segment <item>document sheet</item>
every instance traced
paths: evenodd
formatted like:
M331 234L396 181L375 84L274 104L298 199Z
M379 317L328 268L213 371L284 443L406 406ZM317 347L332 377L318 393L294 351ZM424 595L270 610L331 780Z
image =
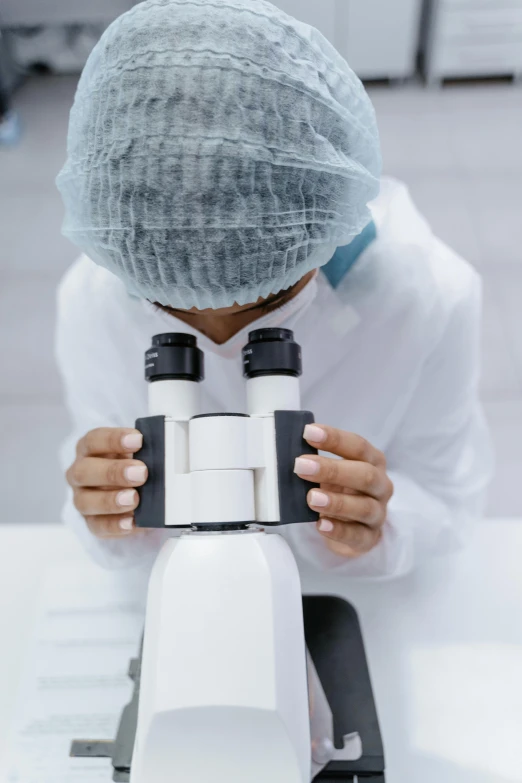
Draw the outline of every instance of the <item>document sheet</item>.
M17 713L9 746L7 783L111 783L113 768L109 759L69 759L70 742L75 739L114 740L122 708L131 699L132 683L127 674L130 659L137 655L143 630L145 595L145 581L125 573L108 573L93 565L59 567L48 574L42 586L36 623L22 679Z

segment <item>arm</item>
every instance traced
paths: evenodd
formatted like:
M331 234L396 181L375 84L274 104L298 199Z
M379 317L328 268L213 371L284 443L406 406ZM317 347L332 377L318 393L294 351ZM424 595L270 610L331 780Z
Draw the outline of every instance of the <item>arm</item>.
M104 305L98 306L101 293L88 275L89 267L83 259L70 269L58 289L56 347L56 357L63 380L66 400L72 421L72 432L62 447L60 455L61 464L70 484L62 515L63 522L73 530L94 560L105 567L120 568L150 565L166 536L162 531L138 531L119 528L119 523L132 518L133 508L117 508L119 489L137 487L142 481L126 480L124 473L126 468L142 464L132 459L132 448L127 448L122 438L136 432L131 429L135 419L144 409L145 395L138 392L141 387L129 374L125 360L126 346L117 330L117 315L118 301L114 302L116 324L104 324ZM104 428L122 428L120 432ZM103 485L103 493L97 489Z
M428 555L448 551L464 543L470 533L470 528L483 514L486 491L493 472L493 457L489 434L479 401L481 302L481 281L474 275L472 286L467 296L457 303L440 342L426 363L417 391L397 437L388 451L388 465L397 490L389 512L390 525L395 528L403 554L403 563L397 566L400 572L408 570Z
M353 576L394 577L406 573L429 556L450 550L466 539L471 525L482 513L485 493L492 471L492 455L488 432L478 400L480 361L479 337L480 331L481 291L480 280L473 274L472 283L456 302L438 344L426 359L416 390L394 438L386 451L388 475L394 485L394 493L388 503L380 540L369 550L349 558L340 556L331 545L325 546L321 536L346 540L347 526L340 524L330 533L319 533L315 526L297 526L291 532L294 547L304 559L319 567L333 569Z

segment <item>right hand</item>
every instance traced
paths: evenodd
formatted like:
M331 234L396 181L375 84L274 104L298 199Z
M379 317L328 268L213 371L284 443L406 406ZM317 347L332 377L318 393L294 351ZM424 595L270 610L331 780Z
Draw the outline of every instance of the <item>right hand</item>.
M66 478L73 490L74 504L77 510L83 515L90 530L98 538L117 538L139 532L134 525L134 511L140 500L135 488L144 484L147 478L147 469L143 462L133 459L133 454L141 448L143 437L136 429L120 428L99 428L90 431L78 442L75 461L67 471Z

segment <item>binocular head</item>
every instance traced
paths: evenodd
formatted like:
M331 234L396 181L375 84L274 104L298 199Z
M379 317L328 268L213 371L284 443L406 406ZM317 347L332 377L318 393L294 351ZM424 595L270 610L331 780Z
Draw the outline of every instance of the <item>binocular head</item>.
M295 342L293 333L290 329L276 328L252 330L249 335L249 342L242 350L243 364L243 374L246 379L274 375L285 375L298 378L302 372L301 350L299 345ZM195 336L183 333L166 333L153 336L151 349L145 354L145 379L149 382L165 380L184 380L198 382L204 380L204 354L198 346Z
M299 377L302 371L301 350L289 329L258 329L249 333L249 342L243 349L243 374L246 379L246 413L228 412L208 413L201 409L198 384L204 379L204 355L193 335L178 333L157 334L145 356L145 377L149 384L149 416L135 422L144 437L143 449L135 455L148 466L149 480L140 490L140 503L135 516L137 525L143 527L191 527L216 530L244 528L253 523L272 525L311 521L318 517L307 506L306 495L309 485L294 474L293 467L296 456L314 451L303 439L304 426L314 420L311 413L300 410Z

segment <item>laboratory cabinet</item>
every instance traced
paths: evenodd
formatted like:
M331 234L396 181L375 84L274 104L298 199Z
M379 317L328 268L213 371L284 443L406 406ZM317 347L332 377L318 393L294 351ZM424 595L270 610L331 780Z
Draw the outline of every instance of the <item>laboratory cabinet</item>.
M364 79L380 79L403 80L415 74L417 55L419 46L422 0L274 0L275 4L288 13L320 30L341 53L360 77ZM6 27L106 24L134 5L132 0L19 0L0 0L0 23ZM465 9L465 0L459 0Z
M428 82L437 83L447 78L511 75L522 76L522 0L430 0L425 18L424 43L424 66Z
M0 0L0 23L6 27L77 24L109 22L136 4L131 0L78 0Z
M361 78L369 80L374 79L404 80L415 73L419 39L422 0L275 0L275 4L288 13L307 23L314 25L331 41Z

